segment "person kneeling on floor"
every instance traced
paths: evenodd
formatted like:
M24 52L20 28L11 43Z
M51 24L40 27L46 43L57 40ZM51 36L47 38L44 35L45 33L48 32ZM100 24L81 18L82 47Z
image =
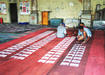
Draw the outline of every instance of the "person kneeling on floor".
M67 32L66 31L65 24L63 23L61 23L60 26L57 27L57 37L60 38L64 38L66 36Z
M82 41L82 44L87 43L92 36L91 32L87 27L85 30L83 26L79 26L79 32L77 38L77 39L79 42Z

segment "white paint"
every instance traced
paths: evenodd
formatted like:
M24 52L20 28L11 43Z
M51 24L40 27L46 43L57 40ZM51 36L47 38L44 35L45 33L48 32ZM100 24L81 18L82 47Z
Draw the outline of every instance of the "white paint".
M6 49L2 51L6 52L15 52L17 50L13 50Z
M41 59L48 59L50 58L45 56Z
M14 46L8 47L7 49L4 49L3 51L0 51L1 54L0 54L0 56L2 56L2 54L6 54L7 57L9 55L21 49L21 48L23 48L24 46L26 46L54 32L54 31L47 31L40 34L36 36L21 42L15 45L13 45ZM36 47L35 49L41 48L40 47ZM8 52L5 52L5 51L8 51ZM4 52L3 51L4 51Z
M28 47L24 49L18 53L17 53L13 56L17 56L18 54L19 58L22 57L23 58L24 56L24 59L29 56L40 48L50 42L54 39L56 38L56 34L55 33L39 41ZM48 57L44 57L41 59L48 59ZM43 42L43 45L41 43L39 42ZM10 57L13 58L15 57ZM17 57L16 59L18 59ZM26 52L26 53L25 54L25 52ZM29 52L29 53L28 54L28 52Z
M79 57L74 57L74 60L81 60L83 58Z
M77 54L74 56L81 57L84 55Z
M8 55L0 54L0 57L6 57Z
M45 63L55 63L55 61L49 61L49 60Z
M69 66L69 63L65 62L63 62L59 65L65 65Z
M70 62L70 66L75 67L79 67L79 64L71 63Z
M54 57L49 58L52 60L57 60L57 57L53 58Z
M45 54L45 56L43 56L38 62L41 62L42 61L43 64L43 57L45 57L46 55L49 56L47 59L44 59L44 60L46 60L46 62L44 62L44 63L50 63L52 64L55 63L56 61L65 51L68 47L75 40L75 37L72 37L70 38L70 37L66 37L66 38L64 38L60 43L56 45L54 48L50 50L47 54ZM66 46L65 45L66 45ZM68 45L68 46L67 46ZM65 47L64 47L65 46Z
M82 46L81 44L75 44L70 51L69 51L67 55L61 63L60 65L63 65L75 67L79 67L79 65L82 59L83 55L85 51L86 46ZM71 65L68 65L69 64Z
M0 51L0 54L11 54L11 52L8 52Z
M74 60L73 58L72 62L75 63L80 63L80 61L78 60Z
M47 54L44 56L48 57L53 56L51 54Z
M23 57L28 57L30 55L24 54L14 54L17 55L20 57L22 56Z
M66 58L72 59L74 57L72 56L66 56Z
M25 51L21 51L21 53L30 54L32 54L32 52L27 51L27 52Z
M25 57L13 56L11 57L13 58L23 60L24 58Z
M50 54L54 54L54 52L47 52Z
M39 60L38 62L46 63L45 62L47 61L43 59L44 60Z
M71 62L71 59L67 59L67 58L63 61L65 62L66 61Z

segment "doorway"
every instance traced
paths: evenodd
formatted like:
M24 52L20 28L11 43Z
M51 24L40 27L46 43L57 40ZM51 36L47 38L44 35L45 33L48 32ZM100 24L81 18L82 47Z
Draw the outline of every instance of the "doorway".
M17 23L17 4L15 3L10 3L10 15L11 23Z

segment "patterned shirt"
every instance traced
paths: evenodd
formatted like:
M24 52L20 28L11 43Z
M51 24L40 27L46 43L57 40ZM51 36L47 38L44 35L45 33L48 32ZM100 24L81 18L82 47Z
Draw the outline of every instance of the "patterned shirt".
M88 37L92 37L92 33L91 33L90 29L89 29L86 27L84 27L84 31L86 32ZM78 35L82 35L83 37L83 34L79 29L78 34Z

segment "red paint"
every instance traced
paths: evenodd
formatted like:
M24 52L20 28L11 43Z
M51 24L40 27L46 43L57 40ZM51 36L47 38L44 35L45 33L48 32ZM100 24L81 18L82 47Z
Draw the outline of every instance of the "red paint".
M85 73L84 75L105 75L105 36L103 35L105 35L104 31L95 31L95 32L92 45L90 51L87 64L86 66Z
M92 45L90 42L87 46L87 48L83 58L81 64L80 62L80 67L76 68L72 67L62 66L59 65L63 58L65 57L69 50L66 50L66 52L64 52L63 56L59 58L55 64L45 64L37 62L40 59L50 50L55 46L61 41L64 39L59 39L57 38L52 41L32 54L30 56L23 60L11 59L5 60L1 60L0 67L0 75L105 75L105 67L104 69L105 63L105 50L104 52L105 41L104 43L105 39L104 32L102 31L96 31L93 37L93 40ZM47 30L52 30L50 29L42 29L22 37L0 45L0 50L1 50L8 47L14 45L12 44L16 44L27 39L37 35ZM69 32L69 33L71 37L72 31ZM90 47L91 44L91 49ZM70 48L72 47L71 45ZM88 54L89 51L89 56ZM88 58L88 62L87 60ZM1 62L2 61L4 62Z

